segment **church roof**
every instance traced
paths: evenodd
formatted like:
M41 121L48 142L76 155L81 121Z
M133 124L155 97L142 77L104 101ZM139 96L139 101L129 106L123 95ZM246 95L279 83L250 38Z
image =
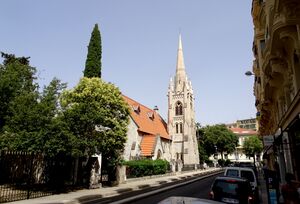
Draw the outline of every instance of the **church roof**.
M144 135L141 142L141 155L146 156L152 156L154 154L154 150L156 142L156 136L152 135Z
M237 127L235 128L229 128L232 132L238 135L257 135L257 132L255 130L247 129Z
M138 127L138 130L149 135L153 135L154 136L159 135L162 139L166 139L170 140L171 139L168 133L167 128L167 124L157 112L124 95L122 96L129 105L131 107L130 112L131 117Z

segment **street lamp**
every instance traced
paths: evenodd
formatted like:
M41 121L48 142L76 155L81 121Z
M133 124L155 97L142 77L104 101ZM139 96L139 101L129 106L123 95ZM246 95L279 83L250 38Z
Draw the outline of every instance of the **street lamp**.
M217 167L218 159L217 161L218 158L217 147L218 146L214 145L215 151L214 157L215 161L215 167Z
M247 76L251 76L255 74L254 73L250 71L249 71L245 72L246 77Z

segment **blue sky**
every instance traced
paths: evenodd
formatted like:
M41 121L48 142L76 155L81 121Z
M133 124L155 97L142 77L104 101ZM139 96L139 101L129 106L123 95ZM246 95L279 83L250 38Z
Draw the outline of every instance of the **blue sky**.
M255 111L253 89L253 77L247 77L243 74L252 67L253 56L252 52L253 26L251 15L251 0L190 0L186 1L180 0L87 0L51 0L46 1L32 0L21 1L17 0L2 0L0 10L0 51L16 54L18 56L30 56L31 65L37 68L41 87L48 84L52 78L56 77L67 83L69 88L74 87L82 76L87 53L87 48L94 24L98 23L102 39L102 77L105 81L114 83L126 95L151 108L157 105L162 116L167 117L167 95L169 80L175 73L179 31L181 32L186 70L189 78L192 82L195 96L196 120L203 125L221 123L229 123L241 119L255 117Z

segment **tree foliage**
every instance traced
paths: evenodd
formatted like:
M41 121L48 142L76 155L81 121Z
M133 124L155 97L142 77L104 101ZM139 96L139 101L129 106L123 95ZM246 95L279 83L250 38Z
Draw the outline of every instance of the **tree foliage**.
M15 55L14 54L10 54L2 52L1 53L1 57L4 58L3 64L5 65L10 64L17 61L21 64L24 65L29 65L29 58L31 57L15 57Z
M2 132L3 128L7 121L7 117L11 116L11 109L9 108L15 100L19 100L18 97L23 94L29 94L36 91L38 86L34 81L36 79L35 74L37 70L29 65L28 57L26 58L24 57L18 58L11 54L1 53L3 58L4 58L3 65L0 65L0 132Z
M208 160L209 159L209 155L207 153L205 148L204 137L204 129L201 125L200 123L196 123L196 132L198 143L198 147L200 163L202 164Z
M212 126L207 126L202 128L202 134L200 137L202 141L203 147L207 155L209 156L215 153L219 153L222 155L222 159L225 152L229 154L233 152L234 152L236 146L238 142L238 140L237 136L224 125L214 125Z
M84 77L88 77L89 78L93 77L97 77L101 78L101 64L102 50L101 37L100 32L98 28L98 24L95 24L94 28L91 35L90 41L88 47L88 52L85 67L84 73Z
M5 147L6 149L15 150L29 151L50 153L53 156L61 152L61 147L57 148L52 141L59 135L61 140L63 140L62 135L63 131L59 132L55 131L54 126L57 130L58 118L56 116L58 113L58 99L60 94L59 92L66 86L56 79L53 79L49 86L44 88L43 94L39 94L37 91L31 92L23 92L12 101L11 102L9 108L10 115L7 116L7 121L3 129L5 134L1 135L2 148ZM64 142L64 146L69 144ZM50 141L51 146L47 145Z
M62 134L66 132L62 131L57 131L58 124L63 124L62 122L58 123L58 117L56 117L59 111L59 97L63 89L66 89L66 84L61 83L58 79L54 78L46 88L45 86L42 93L38 93L38 85L35 81L36 77L35 74L37 70L29 65L29 57L16 57L12 54L1 53L4 58L3 66L0 66L0 119L1 123L0 130L0 149L18 150L40 152L50 152L54 155L66 148L58 147L53 143L53 139L59 137L62 141L64 146L69 145L63 139ZM61 125L61 130L65 128Z
M35 81L35 77L36 69L30 66L28 58L24 57L18 58L11 54L2 53L4 60L2 65L0 65L0 149L17 150L39 152L43 152L50 156L54 156L62 153L77 156L90 156L96 153L102 153L103 157L112 168L120 161L120 156L124 148L129 120L129 109L120 92L113 84L103 82L99 76L99 69L97 77L86 78L85 76L74 89L66 91L66 84L55 78L45 87L41 93L38 90L38 85ZM94 30L98 30L97 24Z
M68 124L73 136L71 141L72 151L74 155L92 155L100 152L113 160L117 158L123 150L126 139L127 128L129 121L129 109L120 92L113 84L104 82L99 78L88 78L84 77L80 81L78 85L72 90L67 91L63 93L61 100L63 111L63 118Z
M246 138L244 142L243 147L245 154L250 157L255 157L256 154L260 154L261 153L263 149L263 145L261 140L256 136L251 136L247 138Z

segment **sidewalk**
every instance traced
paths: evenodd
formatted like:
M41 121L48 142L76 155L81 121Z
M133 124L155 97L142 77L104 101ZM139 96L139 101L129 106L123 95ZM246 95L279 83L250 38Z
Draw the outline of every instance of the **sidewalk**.
M266 179L265 181L264 176L262 172L260 172L258 173L259 187L258 185L259 191L259 202L260 200L259 204L268 204L268 196L266 184Z
M12 202L10 204L53 204L76 204L83 203L83 201L90 201L102 198L120 195L120 194L132 191L144 189L156 186L163 184L185 179L185 178L194 176L199 175L203 175L209 172L216 172L222 170L219 168L210 168L206 170L199 170L184 172L177 172L173 174L152 176L140 178L129 179L123 184L113 187L105 187L97 189L87 189L75 191L73 192L54 195L37 198Z

